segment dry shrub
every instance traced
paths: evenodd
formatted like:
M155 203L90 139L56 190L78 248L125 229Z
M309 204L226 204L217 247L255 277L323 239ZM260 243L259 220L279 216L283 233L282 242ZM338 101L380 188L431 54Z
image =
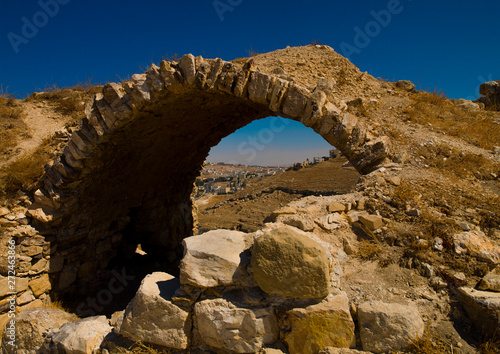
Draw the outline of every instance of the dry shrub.
M22 119L23 110L16 100L9 95L3 94L0 98L0 156L5 155L10 149L16 145L19 137L28 134L28 130L26 125Z
M383 249L381 243L376 241L361 240L359 243L358 252L357 251L357 256L363 260L373 260L377 259L379 255L382 251Z
M451 353L450 348L439 336L436 331L431 330L429 322L428 321L426 328L422 337L418 337L416 341L412 343L412 347L410 349L410 353L426 354L430 354Z
M474 145L487 149L492 149L500 140L500 124L497 123L500 116L499 112L481 110L477 111L471 111L464 109L445 97L444 93L435 91L431 92L420 91L413 94L411 97L413 104L407 107L403 112L408 120L417 123L425 125L429 125L452 136L456 136Z

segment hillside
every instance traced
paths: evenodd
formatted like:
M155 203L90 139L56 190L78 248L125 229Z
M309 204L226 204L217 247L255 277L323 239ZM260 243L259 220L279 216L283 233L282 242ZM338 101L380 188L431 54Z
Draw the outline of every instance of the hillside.
M174 298L190 317L197 300L219 301L241 290L246 307L265 304L280 311L304 304L266 295L256 286L250 263L237 263L254 250L246 244L275 229L292 229L327 249L331 258L323 257L333 296L345 294L345 317L351 318L354 342L343 345L363 348L358 311L367 302L413 305L422 330L403 351L413 353L498 353L500 346L498 328L500 308L500 113L497 106L483 97L476 102L449 99L443 92L419 90L409 81L388 82L363 72L328 46L311 45L303 47L288 48L225 62L187 56L191 76L181 74L179 61L163 62L162 69L154 64L146 75L139 75L121 84L105 86L108 98L104 98L102 87L75 87L34 94L23 100L0 97L0 245L6 253L13 241L20 256L19 264L24 284L17 312L37 306L50 307L71 288L74 313L90 284L97 287L93 299L106 287L113 272L128 272L135 280L113 305L124 309L143 277L154 271L167 271L176 276L186 254L180 241L193 233L222 228L247 232L239 243L245 250L230 257L247 280L215 287L182 285ZM340 158L296 171L290 171L264 179L232 195L203 197L196 201L192 216L190 191L208 151L223 135L269 112L267 92L252 102L248 90L240 89L245 98L230 96L237 87L231 79L251 72L258 78L300 85L294 92L304 91L316 98L303 103L310 115L294 115L343 148L352 161ZM218 89L204 91L193 86L196 80L219 64ZM291 328L282 321L276 347L287 353L286 340ZM159 94L154 89L167 89L166 83L153 80L163 75L173 82L168 92ZM1 281L6 282L7 258L0 258ZM116 114L125 117L119 126L105 121ZM1 307L0 324L8 320L7 306ZM361 176L352 165L367 168ZM107 314L109 302L97 312ZM133 345L121 343L117 352ZM122 113L125 100L130 114ZM232 337L237 325L227 329ZM8 305L6 292L0 301Z
M196 201L198 209L198 227L200 231L222 228L240 230L246 232L253 232L263 227L265 221L273 211L295 200L307 195L331 195L347 193L352 191L360 176L353 167L348 165L348 159L341 157L333 160L322 162L316 165L295 171L291 170L272 177L264 178L241 191L231 195L223 196L208 196Z

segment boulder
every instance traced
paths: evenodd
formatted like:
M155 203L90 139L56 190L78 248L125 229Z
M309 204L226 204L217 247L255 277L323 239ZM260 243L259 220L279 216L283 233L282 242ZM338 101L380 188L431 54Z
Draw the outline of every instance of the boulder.
M253 353L257 352L266 344L271 344L277 341L279 332L278 324L273 308L263 308L255 309L241 308L230 302L221 298L210 300L206 300L196 303L194 310L194 323L199 334L204 343L213 348L223 349L238 353Z
M16 316L16 340L17 348L15 349L9 344L8 331L4 330L2 337L2 346L4 353L13 354L25 354L37 352L45 344L44 332L57 330L61 326L69 322L77 321L78 317L74 315L58 309L39 308L28 309L21 312Z
M481 101L488 105L496 105L500 104L500 80L496 81L492 81L486 82L480 85L479 89L480 93L483 97L481 97Z
M487 337L491 336L496 332L500 325L500 293L494 292L476 290L471 288L462 287L457 290L457 296L460 303L466 311L470 319L477 329L482 332L483 335Z
M409 347L423 335L425 326L416 306L412 304L405 305L394 303L389 304L378 301L372 301L361 304L358 308L358 319L360 330L360 334L363 350L378 353L382 353L388 351L395 351Z
M86 318L61 326L57 332L52 335L52 344L60 352L68 354L93 354L99 349L105 337L111 332L112 328L109 324L106 316L96 316Z
M497 267L492 271L485 276L480 282L477 289L482 290L489 291L500 292L500 267Z
M415 89L416 85L411 82L412 81L406 80L400 80L396 82L396 86L402 89L407 91L411 91Z
M500 247L492 243L488 237L483 232L475 229L474 231L457 233L453 237L454 249L457 254L467 253L481 260L494 264L500 264Z
M182 242L184 249L184 256L180 265L180 279L181 283L197 287L204 288L220 286L233 284L245 279L246 273L246 266L249 261L245 254L245 250L249 249L251 243L247 241L247 235L239 231L222 230L213 230L201 235L185 238Z
M251 262L254 276L260 288L268 294L276 294L292 298L320 298L328 295L330 286L329 277L329 260L326 250L319 243L291 228L283 227L268 231L254 242Z
M314 354L326 347L343 347L348 348L355 345L355 336L354 332L355 326L350 313L348 299L346 294L343 292L336 296L330 295L327 300L315 305L309 306L305 308L297 308L287 312L287 320L290 330L285 333L284 340L291 354L297 353L304 354Z
M145 277L142 282L133 300L128 304L122 321L117 332L134 340L177 349L186 349L191 330L191 324L189 313L180 308L171 302L171 300L180 285L180 281L167 273L155 272Z

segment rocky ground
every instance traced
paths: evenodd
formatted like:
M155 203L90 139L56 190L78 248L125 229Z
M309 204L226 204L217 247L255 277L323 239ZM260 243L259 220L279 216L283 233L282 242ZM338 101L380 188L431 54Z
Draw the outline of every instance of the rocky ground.
M19 315L20 323L33 330L33 335L25 341L27 347L65 348L70 352L97 348L105 336L105 349L112 352L151 351L227 352L356 353L331 347L350 347L371 352L456 353L495 353L499 351L497 329L500 323L500 272L497 267L500 259L500 114L480 103L448 99L438 92L417 91L409 82L394 83L372 78L326 46L308 46L255 55L252 59L261 70L300 81L314 88L321 77L332 83L328 99L341 109L370 122L371 134L390 136L393 146L392 161L360 179L338 195L295 195L278 190L266 194L262 190L222 202L200 205L202 229L234 228L246 231L213 231L185 241L186 254L180 266L180 280L165 273L154 273L144 280L135 298L125 309L109 318L101 316L78 320L72 315L56 309L31 309ZM14 199L4 198L0 219L3 233L15 224L30 222L22 211L21 195L26 204L31 197L30 183L15 184ZM45 136L46 132L27 135L8 149L31 149L29 140ZM11 193L8 176L12 175L11 161L2 167L3 191ZM19 101L28 117L38 108ZM33 119L23 118L27 126L37 129ZM2 312L8 309L2 299ZM44 125L48 130L61 128ZM241 64L248 59L236 59Z

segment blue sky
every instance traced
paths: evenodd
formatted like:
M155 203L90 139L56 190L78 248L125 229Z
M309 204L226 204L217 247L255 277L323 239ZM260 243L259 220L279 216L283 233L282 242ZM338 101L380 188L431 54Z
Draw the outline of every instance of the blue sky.
M288 46L305 45L315 40L331 46L342 54L346 54L362 71L391 80L408 79L416 83L418 88L443 90L451 98L477 98L479 83L500 79L500 46L499 33L500 3L492 0L466 1L373 0L353 1L260 1L254 0L148 1L43 0L39 1L3 1L0 5L0 86L20 97L51 86L71 86L89 79L97 83L116 82L142 71L152 63L174 54L191 53L211 58L220 57L227 60L247 56L249 51L267 52ZM274 139L252 162L265 161L265 156L278 155L299 148L312 152L329 146L318 136L292 124L276 135ZM238 144L228 145L226 152L249 139L271 123L264 120L237 132ZM297 136L307 137L298 144Z

